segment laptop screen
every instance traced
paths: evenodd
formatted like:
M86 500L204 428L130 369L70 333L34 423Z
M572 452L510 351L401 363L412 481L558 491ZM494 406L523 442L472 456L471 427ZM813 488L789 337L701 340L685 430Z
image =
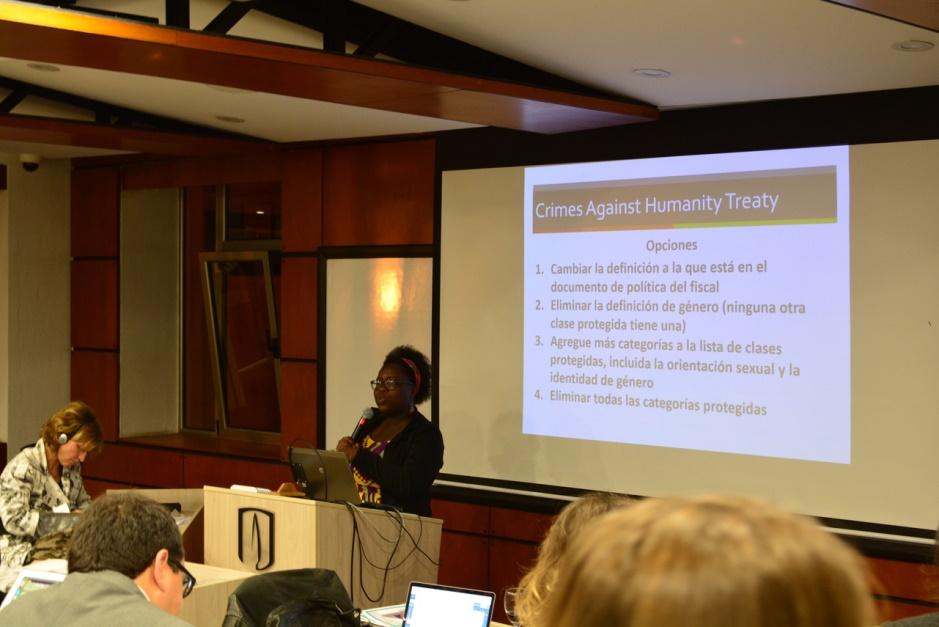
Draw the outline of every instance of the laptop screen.
M494 593L432 584L413 582L410 586L405 612L403 627L439 627L443 625L450 627L489 627L495 598Z
M295 483L311 499L333 501L343 501L358 504L360 500L348 461L342 452L302 448L291 448L290 461Z
M23 595L36 590L42 589L60 582L67 576L63 573L26 568L23 568L18 575L3 601L0 605L0 609L4 608L16 599Z

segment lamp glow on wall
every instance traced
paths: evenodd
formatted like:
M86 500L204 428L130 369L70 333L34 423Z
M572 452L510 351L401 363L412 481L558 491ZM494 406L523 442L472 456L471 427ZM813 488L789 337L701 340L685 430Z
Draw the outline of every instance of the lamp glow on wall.
M375 377L385 355L392 348L401 344L410 344L430 355L432 348L433 259L429 257L371 257L367 258L329 258L325 265L326 297L324 303L326 326L321 342L326 355L325 380L326 443L332 443L348 433L364 405L373 403L372 392L366 382ZM429 407L421 407L426 416L433 411L433 398Z
M376 260L373 278L375 320L388 324L394 324L400 314L402 300L403 258L381 258Z

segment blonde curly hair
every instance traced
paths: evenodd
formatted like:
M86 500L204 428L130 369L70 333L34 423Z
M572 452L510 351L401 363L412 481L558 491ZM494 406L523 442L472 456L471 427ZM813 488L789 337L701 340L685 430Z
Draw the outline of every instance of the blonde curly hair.
M621 627L818 627L868 627L876 623L870 588L872 582L862 558L851 548L810 519L793 515L767 503L742 497L710 496L686 499L652 499L603 516L577 536L559 565L559 577L538 621L527 627L579 627L583 625L607 625Z
M601 515L621 507L629 505L633 500L623 495L605 492L593 492L584 495L568 504L560 511L539 548L538 556L534 565L523 577L519 584L516 600L516 614L521 625L538 625L539 614L557 578L557 565L574 536L589 522Z

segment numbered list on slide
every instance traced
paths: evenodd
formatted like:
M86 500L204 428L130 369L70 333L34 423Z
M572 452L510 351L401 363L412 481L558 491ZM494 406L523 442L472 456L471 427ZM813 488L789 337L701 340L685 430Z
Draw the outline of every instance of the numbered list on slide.
M850 316L847 146L832 148L679 158L531 169L526 175L523 430L530 434L845 463L850 462Z

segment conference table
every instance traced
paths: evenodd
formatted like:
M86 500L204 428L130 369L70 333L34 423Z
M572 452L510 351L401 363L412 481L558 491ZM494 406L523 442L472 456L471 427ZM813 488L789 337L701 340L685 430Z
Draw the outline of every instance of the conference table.
M251 572L241 571L191 562L186 562L186 567L196 578L198 583L190 595L183 602L180 618L198 627L219 627L224 619L227 607L228 597L245 578L252 576ZM491 627L510 627L512 626L492 620Z
M180 614L180 618L198 627L217 627L222 624L227 610L228 597L243 580L249 577L254 573L218 567L192 562L186 562L186 567L197 580L197 585L193 588L192 592L183 602Z

